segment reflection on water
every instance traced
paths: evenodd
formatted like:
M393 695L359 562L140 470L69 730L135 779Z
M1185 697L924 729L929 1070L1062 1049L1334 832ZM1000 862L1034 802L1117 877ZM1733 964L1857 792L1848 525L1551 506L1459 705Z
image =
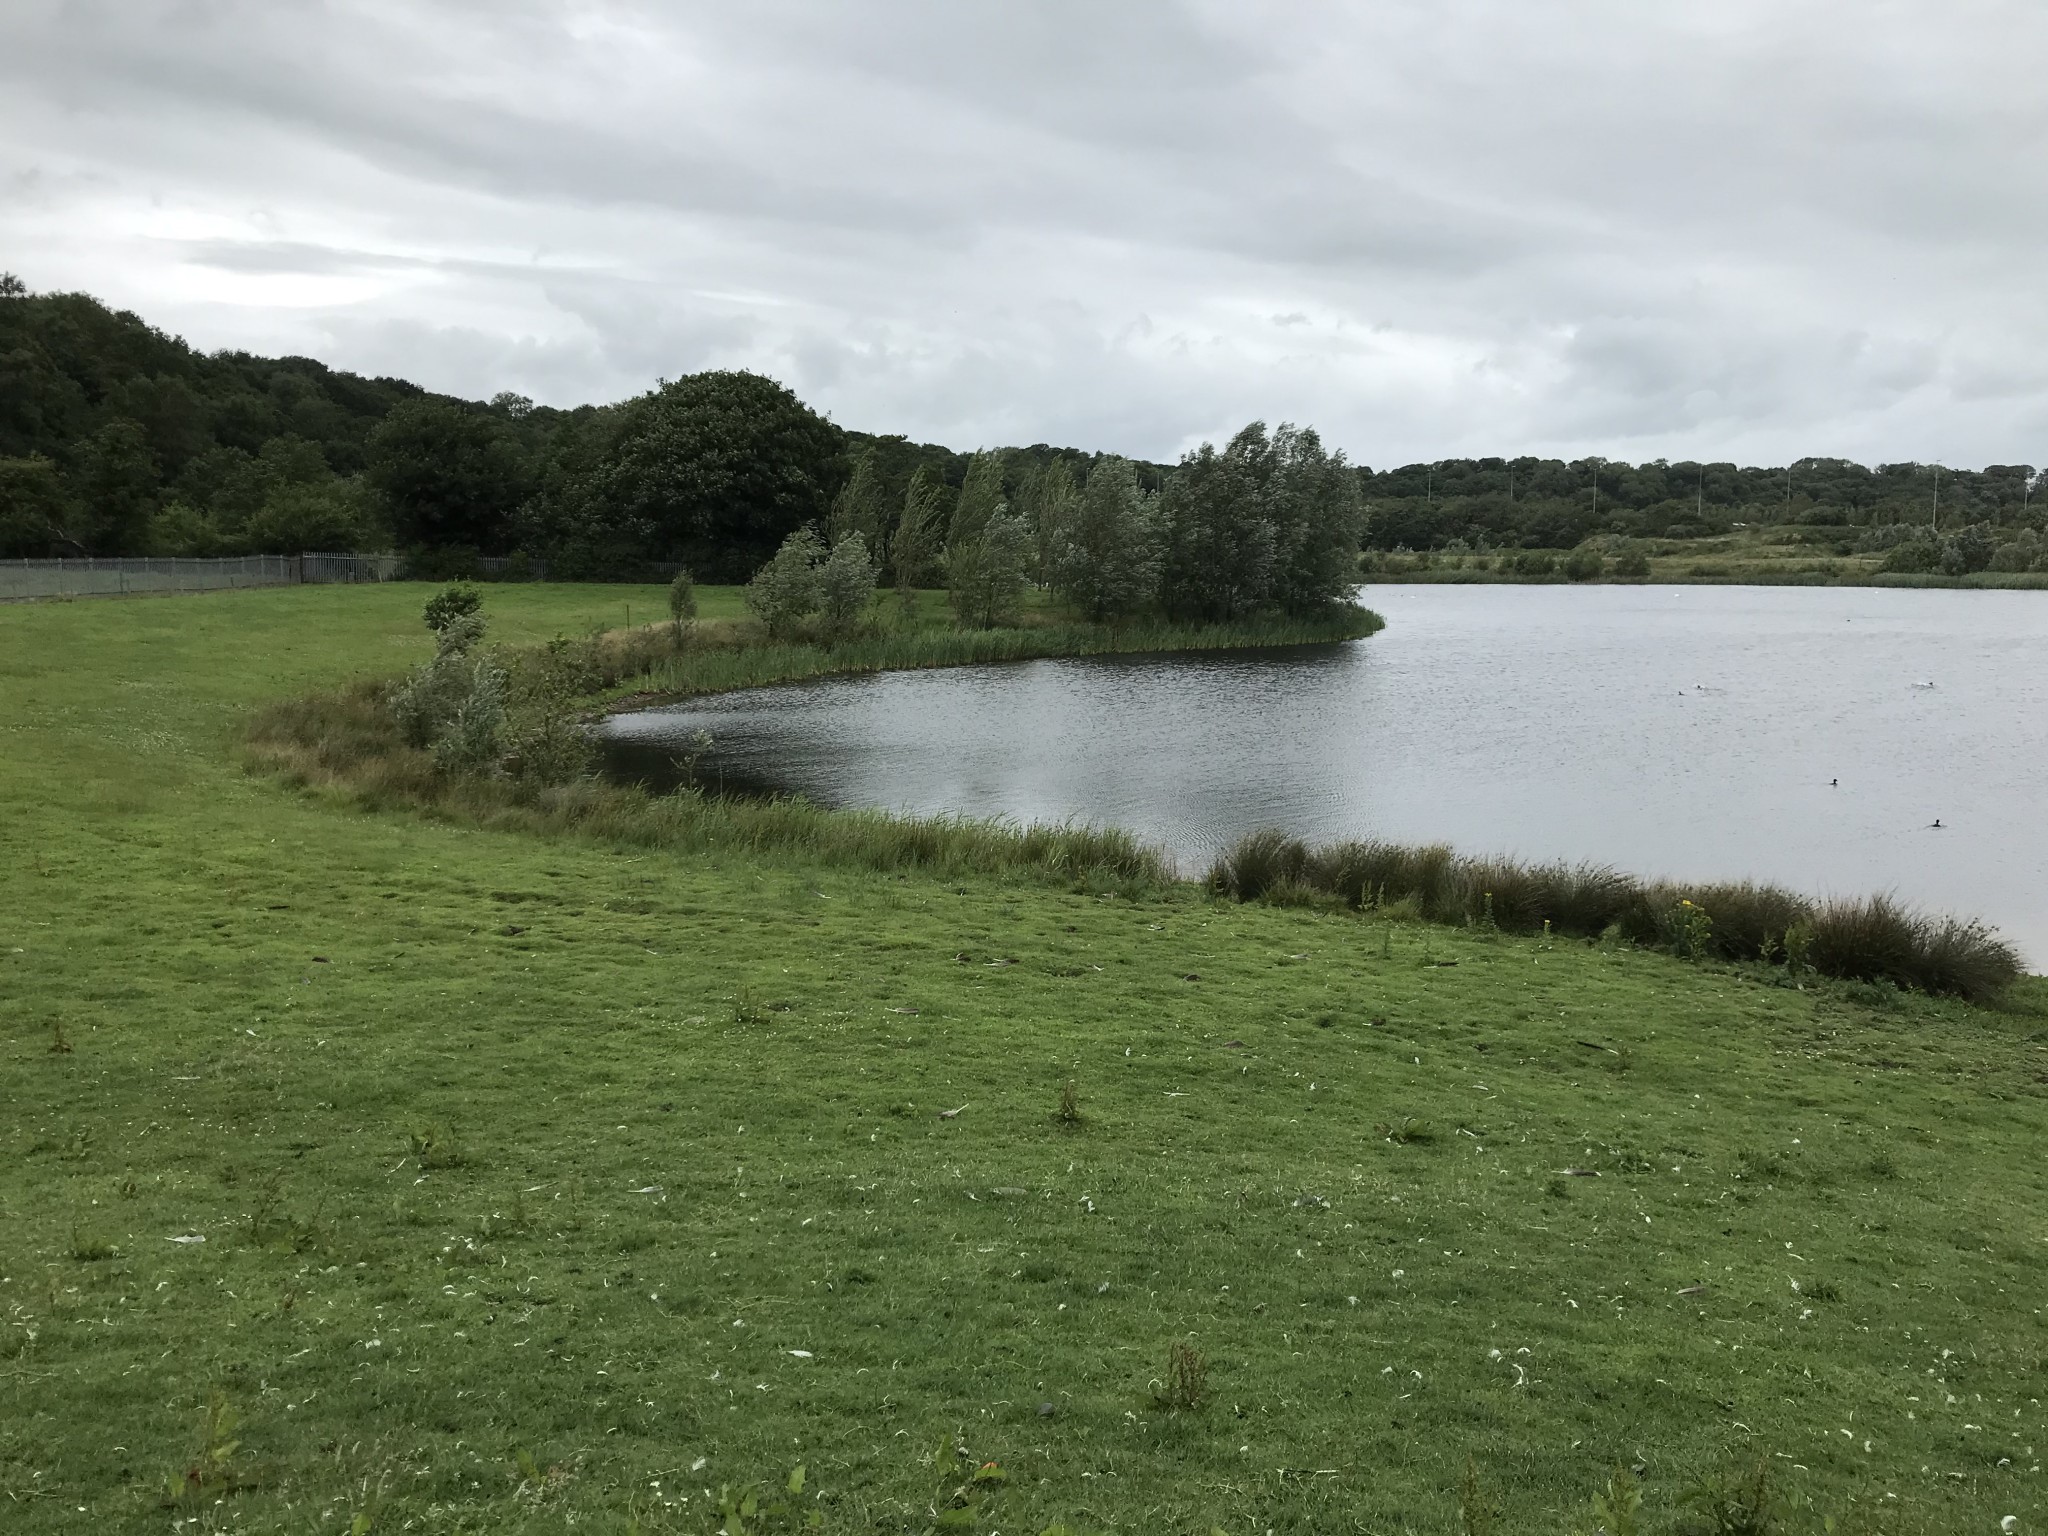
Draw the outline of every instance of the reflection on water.
M1315 839L1366 835L1538 858L1596 859L1645 876L1769 879L1817 893L1894 889L1915 903L1989 918L2022 944L2032 964L2048 963L2048 835L2037 777L2048 750L2048 593L1848 589L1390 586L1365 589L1390 628L1368 641L1252 653L1065 660L852 678L755 691L617 718L607 729L613 772L658 781L708 732L698 776L726 788L793 790L825 804L1118 824L1168 848L1191 870L1248 827L1278 824Z

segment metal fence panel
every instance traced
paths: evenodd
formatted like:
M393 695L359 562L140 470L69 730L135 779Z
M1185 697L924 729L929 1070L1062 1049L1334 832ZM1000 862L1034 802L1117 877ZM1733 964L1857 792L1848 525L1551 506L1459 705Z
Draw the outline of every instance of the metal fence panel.
M303 555L260 555L220 558L125 557L0 560L0 601L48 598L207 591L311 583L386 581L396 578L402 561L397 555L310 553Z

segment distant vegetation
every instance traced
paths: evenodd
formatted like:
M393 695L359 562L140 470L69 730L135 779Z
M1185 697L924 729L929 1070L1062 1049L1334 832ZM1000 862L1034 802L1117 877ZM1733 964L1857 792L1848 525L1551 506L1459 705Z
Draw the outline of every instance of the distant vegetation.
M971 622L996 623L1022 582L1054 585L1101 618L1156 606L1180 615L1230 616L1248 602L1285 607L1343 575L1453 574L1464 579L1939 579L2048 571L2041 475L2026 464L1967 470L1809 458L1783 467L1486 458L1371 469L1325 453L1311 432L1255 430L1171 467L1041 444L974 453L841 429L773 380L741 371L689 374L625 402L557 410L505 392L484 403L437 395L398 378L365 379L305 358L202 352L84 294L35 294L0 276L0 557L398 549L427 577L467 574L485 556L575 579L666 579L681 565L708 581L744 581L806 524L824 530L828 552L853 532L882 579L906 588L946 581ZM1723 559L1717 541L1765 536L1796 542L1806 565ZM1301 492L1318 507L1305 525Z
M1626 553L1626 541L1698 541L1749 528L1784 526L1814 531L1813 545L1839 553L1909 548L1891 569L1959 573L1994 568L1999 546L2020 539L2030 561L2042 552L2044 478L2030 465L1999 465L1973 472L1908 462L1870 468L1841 459L1807 458L1776 468L1660 461L1637 466L1591 458L1574 461L1486 458L1411 465L1365 477L1373 549L1515 556L1519 550L1565 551L1605 541L1610 552Z

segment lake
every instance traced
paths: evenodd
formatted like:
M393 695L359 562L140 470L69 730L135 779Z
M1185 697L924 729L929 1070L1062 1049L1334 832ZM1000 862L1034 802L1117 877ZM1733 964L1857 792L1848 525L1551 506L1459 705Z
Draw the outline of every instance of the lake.
M1242 831L1273 824L1314 840L1367 836L1539 859L1596 860L1647 877L1764 879L1818 895L1893 890L1912 903L1994 922L2038 969L2048 962L2048 593L1838 588L1390 585L1361 590L1389 627L1368 641L1271 651L1065 660L836 679L752 691L616 717L605 729L613 775L672 784L676 756L696 753L700 781L733 790L797 792L825 805L1117 824L1169 849L1191 873Z

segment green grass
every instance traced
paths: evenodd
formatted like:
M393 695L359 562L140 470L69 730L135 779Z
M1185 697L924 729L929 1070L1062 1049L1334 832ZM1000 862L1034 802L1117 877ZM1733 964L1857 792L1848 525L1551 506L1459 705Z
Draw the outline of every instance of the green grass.
M2048 1346L2041 1307L2048 1007L2032 981L2000 1013L1843 985L1794 990L1652 954L1165 894L1112 899L1019 876L882 875L786 851L669 853L352 808L238 767L240 733L258 704L391 672L426 655L419 589L295 590L0 609L0 1530L351 1531L713 1531L719 1485L780 1481L801 1460L831 1531L924 1531L935 1496L990 1459L1010 1474L982 1530L1455 1531L1467 1463L1524 1532L1571 1529L1616 1463L1643 1465L1646 1529L1668 1531L1692 1475L1767 1454L1780 1494L1897 1532L1993 1530L2004 1513L2037 1522ZM623 619L618 589L500 588L486 595L500 637L538 639ZM1200 1405L1176 1395L1175 1344L1203 1357ZM973 1461L928 1465L945 1436Z

